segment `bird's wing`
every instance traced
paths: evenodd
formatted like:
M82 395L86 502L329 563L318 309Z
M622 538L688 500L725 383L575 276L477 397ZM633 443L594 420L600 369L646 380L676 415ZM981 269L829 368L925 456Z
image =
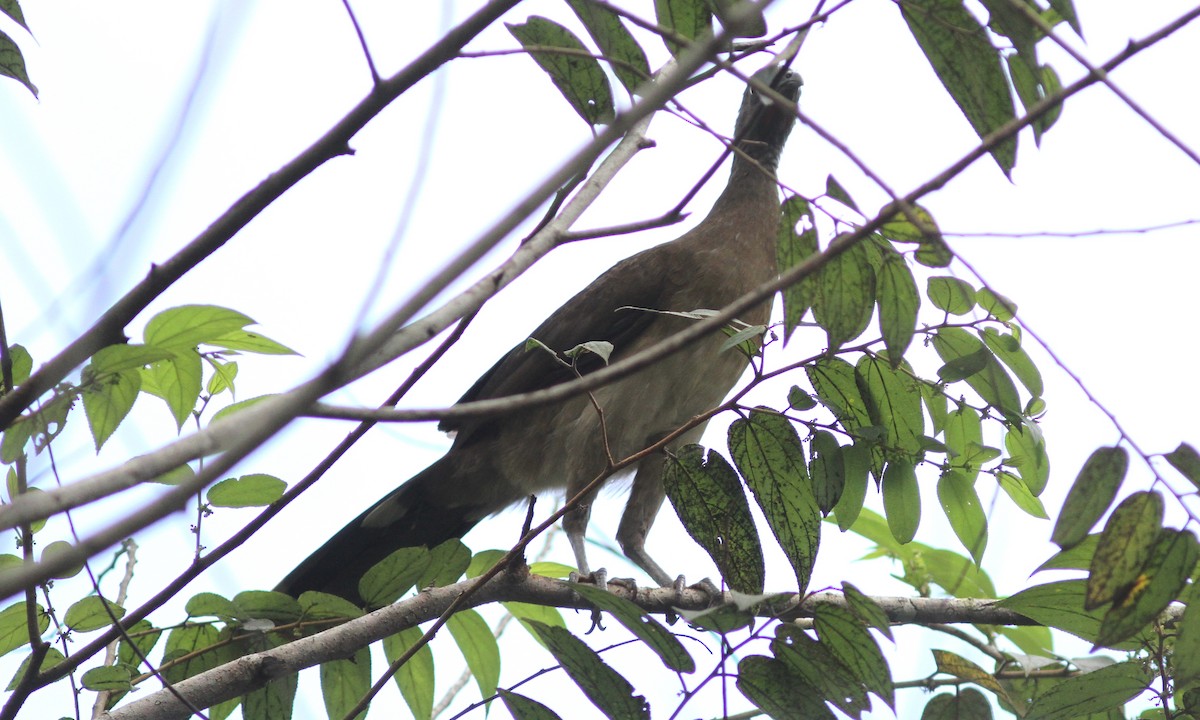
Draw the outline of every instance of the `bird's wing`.
M670 279L657 276L664 264L658 262L646 262L654 255L670 253L668 244L655 247L633 256L612 267L547 318L530 336L560 353L586 342L605 341L614 347L610 362L620 358L655 319L656 313L624 308L667 309L658 307L661 300L671 292ZM535 391L572 379L575 371L558 362L542 349L526 350L523 342L511 350L478 380L458 401L463 402L496 398ZM478 421L446 420L438 426L442 430L459 432L459 442L465 441L463 435L479 425ZM585 374L603 366L604 360L590 353L581 356L575 364L579 372Z

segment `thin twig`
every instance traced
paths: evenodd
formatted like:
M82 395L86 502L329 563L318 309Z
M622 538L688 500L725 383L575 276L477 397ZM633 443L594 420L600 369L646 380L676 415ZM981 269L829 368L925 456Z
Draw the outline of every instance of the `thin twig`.
M351 6L349 0L343 0L343 5L352 24L360 44L374 84L379 84L381 80L381 76L378 72L364 35L363 31Z

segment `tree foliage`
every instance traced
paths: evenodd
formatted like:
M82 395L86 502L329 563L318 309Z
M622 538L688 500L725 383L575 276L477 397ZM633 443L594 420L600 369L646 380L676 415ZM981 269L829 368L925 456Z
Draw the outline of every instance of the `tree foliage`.
M190 597L184 618L151 617L161 599L134 608L104 587L79 599L37 600L110 545L39 537L45 518L141 482L175 487L176 506L195 496L204 514L216 508L268 508L245 532L252 532L308 486L261 473L222 476L257 443L236 444L219 434L280 427L355 373L348 364L384 347L408 317L352 346L318 383L287 395L234 401L241 355L285 355L294 351L253 330L250 316L216 305L178 305L149 317L139 343L121 335L127 320L86 337L40 368L22 344L3 340L0 459L7 465L5 527L16 531L22 555L0 555L0 581L12 602L0 612L0 652L26 655L9 686L11 717L32 692L70 677L120 717L147 702L165 702L161 717L181 716L201 696L209 717L286 718L296 700L298 668L316 664L329 717L360 717L380 677L392 677L414 718L434 715L435 662L460 656L484 702L498 698L515 718L553 718L572 714L501 684L502 645L476 603L501 603L606 718L667 716L638 691L648 680L571 633L551 596L521 595L522 579L571 592L571 601L623 626L667 676L686 677L681 706L699 689L728 676L747 702L775 718L858 716L916 686L891 660L891 625L908 622L901 609L845 583L834 598L807 594L823 533L856 532L896 566L915 596L960 599L949 622L993 663L990 667L929 644L938 675L927 683L959 688L929 697L922 717L1121 717L1126 703L1148 690L1157 696L1156 718L1200 716L1200 615L1189 605L1200 548L1191 529L1166 522L1182 504L1168 484L1128 492L1128 466L1152 459L1128 438L1097 449L1079 471L1056 518L1041 498L1063 475L1051 473L1052 442L1040 430L1046 389L1016 302L963 270L918 191L872 211L852 197L852 186L829 175L822 195L784 194L778 250L783 321L775 328L746 328L729 319L727 351L751 354L751 388L784 376L791 388L766 407L743 405L744 390L713 411L735 415L725 443L716 447L688 446L664 459L666 492L689 534L710 554L727 592L702 609L682 590L664 625L642 598L561 581L568 569L548 563L523 564L530 535L511 551L473 552L460 542L400 550L363 576L359 591L370 607L391 605L433 625L410 621L321 656L323 633L373 620L343 599L311 591L295 598L258 589ZM662 42L677 64L722 71L759 62L805 33L811 23L793 18L774 36L754 7L744 3L656 0L653 22L608 4L571 0L559 18L507 15L506 29L592 132L615 127L673 76L650 68ZM962 0L903 0L895 10L990 159L1008 176L1019 162L1018 136L1026 126L1040 143L1079 84L1065 87L1037 52L1056 33L1081 31L1072 2L984 1L989 21ZM81 499L29 486L28 460L50 450L67 425L85 423L98 452L144 396L164 403L176 428L215 443L165 447L120 482ZM1053 519L1053 540L1061 549L1041 569L1073 571L1070 579L1036 583L1002 599L985 569L991 514L981 497L1003 497L1035 523ZM454 55L451 51L377 82L371 98L377 111L412 85L405 73L429 74ZM224 686L207 672L244 657L274 658L282 670ZM1166 462L1183 478L1200 487L1200 452L1175 438ZM0 32L0 72L35 92L15 42ZM942 513L959 546L939 549L917 541L923 518ZM796 586L767 588L763 554L777 548L791 565ZM1068 660L1056 655L1051 628L1092 642L1094 655ZM164 590L168 597L229 550L198 548L195 566ZM553 217L596 157L565 166ZM178 687L187 701L168 695L125 701L152 677ZM720 640L702 650L679 639L681 624ZM373 668L368 642L379 638L390 669ZM675 86L702 84L712 72L687 70ZM500 9L464 29L464 37L499 21ZM1010 620L975 619L970 612L987 605ZM795 347L819 336L821 351L799 358ZM16 1L0 8L24 28ZM130 517L129 535L154 520ZM428 643L443 627L451 642ZM878 494L884 514L867 505ZM317 145L314 158L336 154Z

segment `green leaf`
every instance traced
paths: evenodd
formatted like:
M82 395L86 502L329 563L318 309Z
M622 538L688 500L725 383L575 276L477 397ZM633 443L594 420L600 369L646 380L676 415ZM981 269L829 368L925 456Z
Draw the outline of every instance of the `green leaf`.
M207 491L206 497L209 504L218 507L238 508L251 507L263 507L279 499L287 488L287 482L273 476L265 474L250 474L235 478L230 478L219 482Z
M948 413L948 400L941 388L936 385L923 381L920 386L921 397L928 411L931 421L933 435L939 434L944 431Z
M1014 117L1013 103L1007 79L1001 66L1000 55L988 39L986 30L959 0L908 0L900 5L901 13L937 75L982 140ZM1014 136L991 149L991 154L1006 176L1010 174L1016 160L1017 140Z
M96 596L88 596L72 604L67 610L63 620L64 624L76 632L87 632L111 626L115 619L119 620L125 614L125 609L120 606L102 599Z
M703 0L655 0L654 5L657 24L688 40L695 40L705 33L711 31L711 11L708 3ZM677 55L685 46L670 39L665 39L666 46L672 55Z
M572 589L598 609L607 612L615 618L630 632L656 653L667 668L676 672L685 673L695 672L695 663L678 639L656 620L635 604L601 588L577 583Z
M98 452L133 408L133 403L137 401L138 393L142 388L142 376L136 371L102 374L98 377L91 373L88 368L84 368L83 408Z
M12 77L23 85L37 98L38 94L37 88L31 81L27 73L23 56L18 45L6 34L0 31L0 76Z
M467 665L468 669L474 678L484 700L489 700L496 692L501 668L500 651L495 636L485 620L474 610L469 609L456 612L447 621L447 626Z
M687 445L667 459L664 480L665 490L687 532L707 551L731 588L746 593L757 594L763 591L765 576L764 562L761 548L746 498L734 470L719 453L710 450L705 457L705 450L697 445Z
M972 377L985 369L989 363L990 355L986 349L981 349L961 357L954 358L938 369L937 374L940 380L946 383L952 383Z
M1011 421L1020 420L1022 408L1017 390L1011 379L997 360L986 349L981 341L960 328L944 327L938 329L933 338L933 345L939 356L947 363L983 352L987 353L983 369L965 378L966 382L987 403L1001 412Z
M215 617L225 619L237 618L240 612L233 602L220 595L209 592L202 592L188 599L185 608L189 618L202 617Z
M870 415L857 383L855 367L840 358L826 356L811 364L805 366L805 372L817 395L817 399L833 413L849 433L871 424Z
M992 720L993 716L991 706L986 697L980 692L972 688L968 687L959 689L956 693L943 693L932 697L926 704L921 715L921 720L959 720L963 718L971 718L975 720Z
M986 328L979 334L990 351L1007 366L1030 393L1034 397L1040 397L1044 391L1043 382L1039 371L1031 359L1021 346L1019 340L1013 335L1000 333L993 328Z
M1004 688L995 677L974 663L954 653L942 650L934 650L933 653L938 672L948 674L960 679L976 683L998 695L1001 701L1011 706L1012 702Z
M1059 14L1069 24L1076 34L1082 37L1081 27L1073 4L1073 0L1048 0L1049 6Z
M0 612L0 657L18 648L28 645L30 640L26 614L26 603L22 601L8 606ZM35 605L35 613L39 635L45 632L49 626L49 618L41 605Z
M885 454L888 458L912 461L920 456L922 448L919 438L924 434L924 416L922 412L920 390L917 382L906 367L896 371L888 361L877 357L863 356L858 362L856 368L856 382L866 402L869 416L873 424L886 429Z
M919 489L914 467L911 463L900 461L889 462L882 481L883 501L888 524L895 539L903 544L913 540L920 522L921 507Z
M302 616L306 619L318 620L327 619L351 619L359 617L365 614L363 610L343 598L329 594L313 591L302 592L297 601L301 608Z
M242 329L238 329L222 335L205 340L204 344L229 350L268 355L298 355L299 353L263 335Z
M1148 559L1124 595L1115 599L1113 606L1105 615L1096 641L1097 645L1109 646L1129 638L1145 628L1179 597L1196 565L1200 550L1193 533L1185 530L1164 529L1160 532Z
M1189 443L1181 443L1174 451L1164 455L1165 459L1179 472L1200 489L1200 454Z
M884 237L895 242L924 244L934 240L940 241L941 235L931 214L927 209L918 205L910 205L910 212L916 223L903 210L895 213L881 225L879 233Z
M1083 604L1087 583L1082 580L1067 580L1029 587L999 602L999 606L1021 614L1040 624L1068 632L1093 643L1098 634L1101 621L1101 611L1085 611ZM1135 641L1117 647L1122 649L1136 648L1139 644Z
M1092 610L1109 601L1123 602L1135 582L1139 581L1141 570L1152 555L1161 530L1163 507L1162 496L1154 492L1139 491L1130 495L1113 510L1102 532L1091 562L1084 605L1085 609Z
M856 443L840 449L844 471L844 485L841 495L833 509L840 530L844 532L854 525L862 509L866 494L870 464L870 449Z
M994 292L986 286L975 292L975 300L979 306L999 321L1006 322L1014 318L1017 308L1016 303L1004 296Z
M777 413L752 410L747 420L740 418L732 423L728 432L730 454L752 492L768 523L793 568L800 593L805 592L818 551L820 536L821 510L806 466L800 438L789 420Z
M987 544L988 534L987 519L974 488L973 478L966 477L960 470L951 470L942 474L938 481L937 490L939 501L951 526L959 540L968 551L977 565L981 564L982 557Z
M522 625L539 644L543 644L541 638L533 628L532 623L538 623L565 628L566 624L557 608L518 602L509 601L502 604L506 611L518 619Z
M471 560L471 551L457 538L452 538L430 549L428 566L416 584L418 588L439 587L451 584L457 581L469 567ZM535 572L531 566L531 572Z
M559 720L559 716L547 707L533 699L500 688L498 692L504 704L515 720Z
M17 0L2 0L0 3L0 11L8 16L27 31L30 31Z
M95 376L120 373L145 367L151 363L173 357L174 353L168 349L137 344L118 344L104 347L94 354L88 366Z
M1153 678L1147 675L1140 661L1130 661L1111 665L1089 673L1068 679L1051 687L1037 696L1026 718L1033 720L1066 720L1085 717L1090 713L1106 712L1115 709L1120 710L1124 704L1143 692L1149 687Z
M8 353L11 364L12 379L14 386L18 386L26 381L31 373L33 364L31 355L25 347L19 344L13 344L8 347Z
M1200 603L1193 601L1187 604L1179 624L1179 630L1174 647L1172 662L1175 673L1173 679L1178 687L1184 687L1193 684L1200 676Z
M1005 446L1010 456L1003 462L1015 469L1033 495L1039 496L1044 489L1049 477L1049 464L1044 441L1040 428L1031 422L1025 422L1008 430L1005 439Z
M815 609L814 626L821 642L830 652L869 692L873 692L894 709L895 705L894 684L888 665L878 645L865 626L852 610L829 604L818 604Z
M94 692L120 692L132 690L132 672L129 667L121 666L101 666L92 668L84 673L81 679L81 683L85 688Z
M269 591L250 590L240 592L232 598L232 602L238 613L236 617L240 620L263 619L270 620L278 624L292 623L298 621L302 614L301 608L297 600L281 592Z
M1063 569L1086 570L1090 568L1092 558L1099 541L1100 533L1094 533L1087 536L1084 540L1068 549L1060 551L1047 560L1033 572L1039 572L1052 569Z
M1016 505L1027 514L1040 519L1050 519L1041 501L1033 495L1023 480L1007 472L997 472L996 477L999 485Z
M960 470L965 478L972 481L977 477L980 469L973 461L971 453L972 447L982 446L982 426L979 414L971 406L961 405L947 416L944 434L950 465Z
M204 361L213 369L213 373L210 377L205 387L205 391L210 397L215 396L228 389L234 395L234 384L239 368L237 362L221 362L210 356L203 356Z
M835 716L825 703L822 694L806 683L783 662L758 655L750 655L739 661L736 684L739 690L752 702L772 718L804 718L808 720L835 720Z
M611 62L613 71L623 85L631 94L635 94L640 85L650 78L650 71L645 53L622 23L618 15L593 3L582 0L568 0L568 3L606 58Z
M149 482L153 482L159 484L174 486L180 485L194 478L196 474L195 470L188 465L183 465L166 472L159 476L149 479Z
M1083 540L1112 503L1128 466L1128 455L1123 447L1101 447L1093 452L1081 470L1066 498L1053 532L1051 540L1065 550Z
M862 213L849 194L835 178L832 174L827 176L826 187L826 195L836 200L842 204L858 212Z
M232 415L237 412L261 403L277 396L273 394L268 394L236 402L229 405L214 414L209 422L210 425Z
M812 639L808 634L790 624L783 624L776 627L776 639L771 642L771 650L780 661L805 684L814 688L827 700L851 717L859 717L870 705L863 684L831 651L826 643Z
M432 715L435 687L434 658L429 646L425 644L406 662L402 665L394 678L407 705L415 720L430 720ZM382 642L385 656L389 663L394 663L414 646L424 636L420 627L411 627L385 638Z
M213 626L208 624L194 624L188 623L174 628L168 633L163 656L163 676L168 682L176 683L220 665L220 659L214 648L221 642L220 632Z
M854 615L869 626L879 630L887 639L892 639L890 620L881 606L873 599L863 593L855 586L848 582L843 582L842 587L845 598L850 609Z
M143 658L148 657L162 636L163 631L155 627L147 620L141 620L126 629L125 636L119 641L117 656L118 661L132 667L137 667L143 662Z
M799 196L791 195L783 202L781 211L782 215L777 244L777 265L782 274L818 252L818 240L813 212L807 200ZM784 332L785 342L789 339L820 291L816 276L810 276L782 290L784 313Z
M186 305L162 311L149 320L143 332L144 343L155 348L176 351L191 350L210 340L221 337L254 323L248 316L230 309L209 305Z
M898 366L909 346L915 330L920 299L914 277L903 257L897 253L890 253L885 255L877 277L877 300L880 330L893 367Z
M814 320L827 331L829 348L831 352L862 334L869 325L873 312L876 296L876 280L864 242L858 242L825 264L817 277L818 293L813 303Z
M565 671L591 701L609 718L633 719L650 717L650 708L643 696L635 695L632 685L624 678L604 663L594 651L564 628L535 623L531 623L534 630L542 639L546 647Z
M173 358L154 362L147 368L141 370L141 383L143 391L161 398L166 402L179 428L190 417L198 402L202 386L202 366L200 355L194 350L180 350Z
M372 567L364 574L359 583L359 592L366 605L372 607L380 607L393 603L414 586L429 566L430 558L429 550L423 547L406 547L393 552L382 561Z
M821 513L826 514L836 506L844 491L846 478L846 470L841 447L832 433L824 430L816 430L810 442L812 488L817 505Z
M274 680L244 696L243 703L243 720L290 720L298 685L298 674L291 673ZM265 636L265 644L269 647L276 647L283 644L286 640L271 636Z
M609 124L615 117L612 93L608 80L599 64L578 38L566 28L544 17L533 15L523 24L506 23L509 32L529 51L530 55L550 78L555 86L572 107L589 125ZM568 52L555 52L547 48L563 50Z
M748 17L736 18L732 17L732 11L740 5L740 0L710 0L710 4L717 19L732 37L745 38L758 38L764 36L768 29L766 21L760 9Z
M936 308L953 315L968 315L975 306L975 292L973 287L968 283L957 278L942 276L936 276L928 278L926 293L931 302Z
M790 408L801 411L805 411L810 410L817 406L816 400L810 395L794 384L788 392L788 403Z
M45 545L42 551L42 562L46 562L54 558L55 555L62 553L69 553L74 551L74 546L69 542L61 540L56 540ZM75 564L55 573L52 577L55 579L65 579L73 577L83 570L85 563L81 560Z
M327 713L330 718L345 718L350 711L370 689L372 683L371 672L371 662L369 648L361 648L350 658L326 661L320 665L320 679L324 704ZM364 710L352 717L359 720L367 716Z

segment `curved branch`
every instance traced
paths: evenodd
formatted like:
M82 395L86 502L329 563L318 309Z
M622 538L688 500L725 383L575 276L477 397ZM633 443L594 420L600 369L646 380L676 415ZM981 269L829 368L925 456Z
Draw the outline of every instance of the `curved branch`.
M374 86L369 94L321 138L241 197L204 231L163 264L152 266L148 275L108 309L93 325L10 393L0 397L0 428L8 427L35 399L51 389L74 369L103 346L125 342L124 327L176 281L221 247L255 217L292 187L330 159L350 152L348 144L350 139L389 104L419 81L450 60L470 41L520 0L493 0L449 32L403 70Z
M252 654L174 685L176 690L198 707L206 707L240 696L275 679L324 662L349 656L359 648L438 617L477 582L468 580L459 583L422 592L415 596L323 632L262 653ZM995 600L886 597L874 598L894 624L965 623L1016 625L1034 624L1029 619L996 606ZM575 592L572 583L529 574L525 567L514 571L503 571L476 591L460 605L460 609L503 601L517 601L561 608L594 609ZM706 591L695 588L631 588L613 585L610 591L636 604L645 611L658 614L674 613L677 609L698 610L708 608L711 598ZM114 720L159 720L188 717L188 710L166 691L157 691L102 716ZM846 605L842 594L829 592L800 598L793 594L769 608L764 608L757 614L763 618L811 616L819 604ZM734 601L727 593L719 599L726 604Z

